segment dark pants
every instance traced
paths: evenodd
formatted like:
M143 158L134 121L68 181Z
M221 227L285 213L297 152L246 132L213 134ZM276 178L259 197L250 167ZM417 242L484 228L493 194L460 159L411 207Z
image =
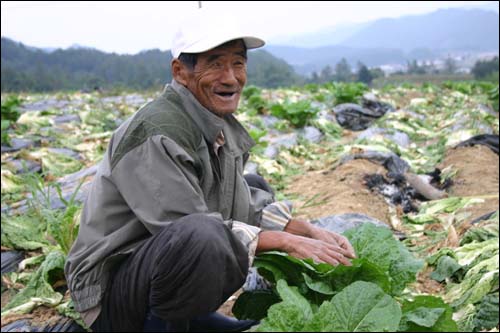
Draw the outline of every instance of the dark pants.
M142 331L146 320L167 321L171 323L179 322L215 311L237 290L244 284L248 270L248 254L244 246L222 222L214 217L203 214L192 214L179 219L166 226L161 232L151 237L122 263L112 277L101 304L101 313L91 328L95 331ZM255 175L250 179L246 178L250 186L262 188L259 177Z
M168 321L185 320L214 311L244 283L248 269L248 255L244 246L221 221L216 218L202 214L192 214L184 217L168 225L159 233L151 237L122 264L114 275L104 296L101 313L92 327L95 331L142 331L148 308L153 315Z

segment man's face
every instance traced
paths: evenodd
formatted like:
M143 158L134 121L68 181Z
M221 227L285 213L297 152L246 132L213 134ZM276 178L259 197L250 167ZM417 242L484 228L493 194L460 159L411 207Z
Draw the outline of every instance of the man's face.
M227 43L209 51L199 54L196 65L193 71L188 71L186 83L187 87L204 107L221 117L228 114L234 113L237 109L242 90L246 82L246 50L242 40L236 41Z

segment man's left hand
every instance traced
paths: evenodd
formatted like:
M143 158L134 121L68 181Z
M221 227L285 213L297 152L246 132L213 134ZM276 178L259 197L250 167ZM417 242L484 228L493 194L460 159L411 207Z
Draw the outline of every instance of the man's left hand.
M326 230L315 226L311 226L309 236L314 239L321 240L328 243L339 246L346 251L346 256L352 259L356 258L355 252L352 246L347 238L337 233Z
M352 259L356 257L355 251L347 238L337 233L329 231L325 229L315 226L308 222L303 220L297 219L292 219L288 224L284 231L297 235L302 236L308 237L313 239L320 240L325 242L339 247L344 250L345 256Z

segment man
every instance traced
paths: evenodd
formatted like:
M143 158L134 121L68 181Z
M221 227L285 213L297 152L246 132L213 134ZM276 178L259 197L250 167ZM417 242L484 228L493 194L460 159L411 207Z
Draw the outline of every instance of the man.
M307 222L291 219L289 203L274 202L272 193L253 179L243 177L243 168L253 141L234 117L246 79L247 50L265 45L261 39L238 33L227 17L222 20L203 15L182 27L174 39L172 69L173 80L158 98L146 105L116 130L93 182L81 216L79 236L68 257L65 271L76 310L82 313L83 320L95 330L110 331L194 330L231 331L248 329L253 322L230 319L215 313L219 306L244 283L248 268L256 253L269 250L281 250L299 258L312 258L319 262L348 265L355 252L344 237L313 226Z

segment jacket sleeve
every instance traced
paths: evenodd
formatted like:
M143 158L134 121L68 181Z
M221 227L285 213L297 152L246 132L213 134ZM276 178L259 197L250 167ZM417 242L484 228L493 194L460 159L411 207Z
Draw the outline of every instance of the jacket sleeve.
M195 213L215 214L208 210L200 184L194 166L194 161L190 155L176 143L168 137L157 135L149 138L143 143L126 154L115 166L111 174L122 196L137 217L141 221L148 231L154 234L160 231L165 224L184 216ZM239 240L248 248L257 237L260 228L233 221L223 221L222 215L215 213L220 216L221 223L228 225Z

